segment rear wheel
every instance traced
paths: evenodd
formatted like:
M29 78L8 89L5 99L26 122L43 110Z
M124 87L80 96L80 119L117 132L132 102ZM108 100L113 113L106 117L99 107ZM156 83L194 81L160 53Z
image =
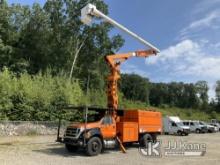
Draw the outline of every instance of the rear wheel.
M200 129L196 129L196 133L201 133L201 130Z
M72 152L76 152L78 150L78 146L74 146L69 144L65 144L65 149L66 147L67 151Z
M178 130L177 133L179 136L182 136L182 131Z
M153 134L151 135L154 143L157 141L157 134Z
M149 142L153 142L153 137L149 134L144 134L139 141L140 146L143 147L147 147Z
M102 143L100 138L98 137L93 137L90 139L89 140L87 144L86 151L89 156L94 156L99 154L100 152L101 154L102 148Z

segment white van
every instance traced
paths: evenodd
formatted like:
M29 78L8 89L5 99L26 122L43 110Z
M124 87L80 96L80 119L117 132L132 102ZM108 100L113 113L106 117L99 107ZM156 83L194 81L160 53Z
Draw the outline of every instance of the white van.
M174 116L166 116L168 117L164 117L163 120L163 130L164 134L173 134L184 135L188 135L190 131L190 128L188 126L184 126L182 122L179 118L180 117Z
M201 133L206 133L207 131L207 127L206 126L199 123L199 121L184 120L183 123L185 126L189 126L190 130L190 132Z

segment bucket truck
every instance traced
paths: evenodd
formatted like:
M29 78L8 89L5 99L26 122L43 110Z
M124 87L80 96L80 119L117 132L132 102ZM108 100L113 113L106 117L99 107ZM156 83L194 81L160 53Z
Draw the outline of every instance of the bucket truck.
M123 26L102 13L92 4L87 4L81 11L81 19L83 23L88 24L91 22L93 17L98 17L103 19L113 25L124 31L138 40L149 48L148 50L144 50L131 52L123 54L108 55L104 57L110 69L110 74L107 79L108 84L107 91L107 108L81 107L67 107L70 109L84 110L84 122L79 124L71 123L66 129L63 137L59 137L59 130L58 133L58 141L65 143L66 149L69 151L75 151L80 148L84 148L89 156L93 156L98 154L106 148L113 148L118 144L121 148L124 153L126 151L123 145L125 143L138 143L142 146L147 146L148 142L152 141L156 141L157 135L161 134L162 128L162 122L161 113L153 110L145 109L142 110L138 109L132 109L126 110L122 109L118 109L117 81L120 79L120 64L129 59L133 57L148 57L156 54L160 52L157 48ZM88 111L95 111L94 115L91 121L89 115Z

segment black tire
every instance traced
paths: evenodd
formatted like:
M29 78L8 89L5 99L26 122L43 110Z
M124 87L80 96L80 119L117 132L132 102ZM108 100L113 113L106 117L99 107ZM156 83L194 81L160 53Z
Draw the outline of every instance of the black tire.
M153 137L149 134L145 134L140 138L139 143L140 147L147 147L149 142L153 142Z
M76 152L78 150L78 146L74 146L69 144L65 144L65 149L66 147L67 151L72 152Z
M165 135L169 135L168 132L164 132Z
M201 130L200 129L196 129L196 133L201 133Z
M89 139L88 143L87 141L86 151L89 156L95 156L99 154L100 152L101 154L102 148L102 143L100 138L98 137L91 137L93 138Z
M185 132L184 133L183 132L184 136L188 136L190 134Z
M157 141L157 134L153 134L151 135L154 143Z
M177 135L182 136L182 131L178 130L177 133Z

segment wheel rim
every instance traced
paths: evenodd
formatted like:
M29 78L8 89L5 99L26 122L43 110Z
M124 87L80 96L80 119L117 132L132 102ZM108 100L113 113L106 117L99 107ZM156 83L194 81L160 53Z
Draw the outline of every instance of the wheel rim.
M92 150L93 152L97 152L99 148L99 143L96 141L95 140L92 144Z
M144 143L145 147L148 147L148 143L151 142L152 142L152 138L150 137L149 137L144 141L145 145Z

